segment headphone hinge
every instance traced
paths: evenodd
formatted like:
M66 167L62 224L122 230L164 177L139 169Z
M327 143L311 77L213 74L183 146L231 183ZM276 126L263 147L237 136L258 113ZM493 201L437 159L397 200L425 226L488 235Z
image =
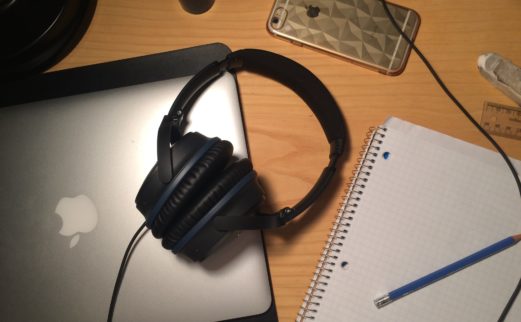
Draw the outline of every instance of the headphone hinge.
M282 209L281 209L278 214L278 225L283 226L281 225L285 225L288 222L295 217L295 209L290 207L286 207Z
M177 113L174 117L170 119L171 125L170 141L171 143L175 142L181 138L182 137L181 130L182 123L184 119L184 115L181 110L178 110Z
M339 156L343 154L345 144L344 140L345 139L339 138L330 142L330 151L329 158L338 158Z
M221 73L239 68L239 69L243 67L243 61L241 58L233 56L231 54L229 55L228 55L226 59L225 59L219 63L219 69Z

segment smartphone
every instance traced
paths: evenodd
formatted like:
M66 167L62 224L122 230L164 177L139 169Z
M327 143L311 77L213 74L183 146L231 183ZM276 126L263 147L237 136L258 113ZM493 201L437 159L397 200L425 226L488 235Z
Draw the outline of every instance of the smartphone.
M394 27L386 14L382 3L377 0L276 0L269 17L267 24L268 31L275 36L288 40L297 45L309 47L346 59L352 62L387 75L397 75L403 72L411 50L410 46ZM410 39L414 39L418 31L420 23L420 17L415 11L398 5L388 3L389 10L404 32L408 35Z

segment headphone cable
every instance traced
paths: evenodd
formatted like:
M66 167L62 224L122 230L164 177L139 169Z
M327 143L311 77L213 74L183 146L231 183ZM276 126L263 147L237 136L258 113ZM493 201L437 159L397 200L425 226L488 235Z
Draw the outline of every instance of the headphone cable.
M383 5L386 14L395 28L416 53L429 70L439 85L446 94L477 129L483 134L499 153L503 158L510 170L513 176L521 197L521 180L516 170L506 154L499 144L486 132L457 99L447 87L441 79L430 63L420 50L416 46L412 40L404 33L392 15L387 5L387 0L379 0ZM498 321L504 321L510 309L521 289L521 279L520 279L501 315Z
M144 222L138 229L133 236L130 241L124 254L118 273L115 283L110 304L107 321L110 322L112 321L115 306L124 275L128 262L130 258L130 254L135 246L135 241L142 231L146 226L146 222Z

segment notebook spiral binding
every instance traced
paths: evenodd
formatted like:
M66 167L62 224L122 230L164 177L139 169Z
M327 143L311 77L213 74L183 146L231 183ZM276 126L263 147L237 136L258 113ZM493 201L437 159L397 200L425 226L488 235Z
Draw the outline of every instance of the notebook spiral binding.
M356 212L357 207L370 176L370 173L379 154L380 146L383 142L387 130L384 126L375 128L370 128L366 136L360 156L357 160L356 169L348 182L344 200L340 204L337 217L330 232L318 263L309 288L306 294L302 305L297 316L296 321L314 320L324 293L326 292L330 275L338 264L338 258L349 228ZM348 265L348 262L343 262L341 266Z

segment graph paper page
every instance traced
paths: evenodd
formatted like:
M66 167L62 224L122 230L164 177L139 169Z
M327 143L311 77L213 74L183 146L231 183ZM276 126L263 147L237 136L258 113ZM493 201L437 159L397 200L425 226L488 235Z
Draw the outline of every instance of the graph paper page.
M333 270L327 283L314 316L319 321L496 321L501 313L521 275L521 245L517 245L378 309L374 305L374 299L502 239L521 232L521 199L511 173L499 154L395 118L389 118L384 125L387 129L381 143L372 142L380 147L358 202ZM521 321L521 299L517 299L507 321ZM519 172L521 163L514 161Z

